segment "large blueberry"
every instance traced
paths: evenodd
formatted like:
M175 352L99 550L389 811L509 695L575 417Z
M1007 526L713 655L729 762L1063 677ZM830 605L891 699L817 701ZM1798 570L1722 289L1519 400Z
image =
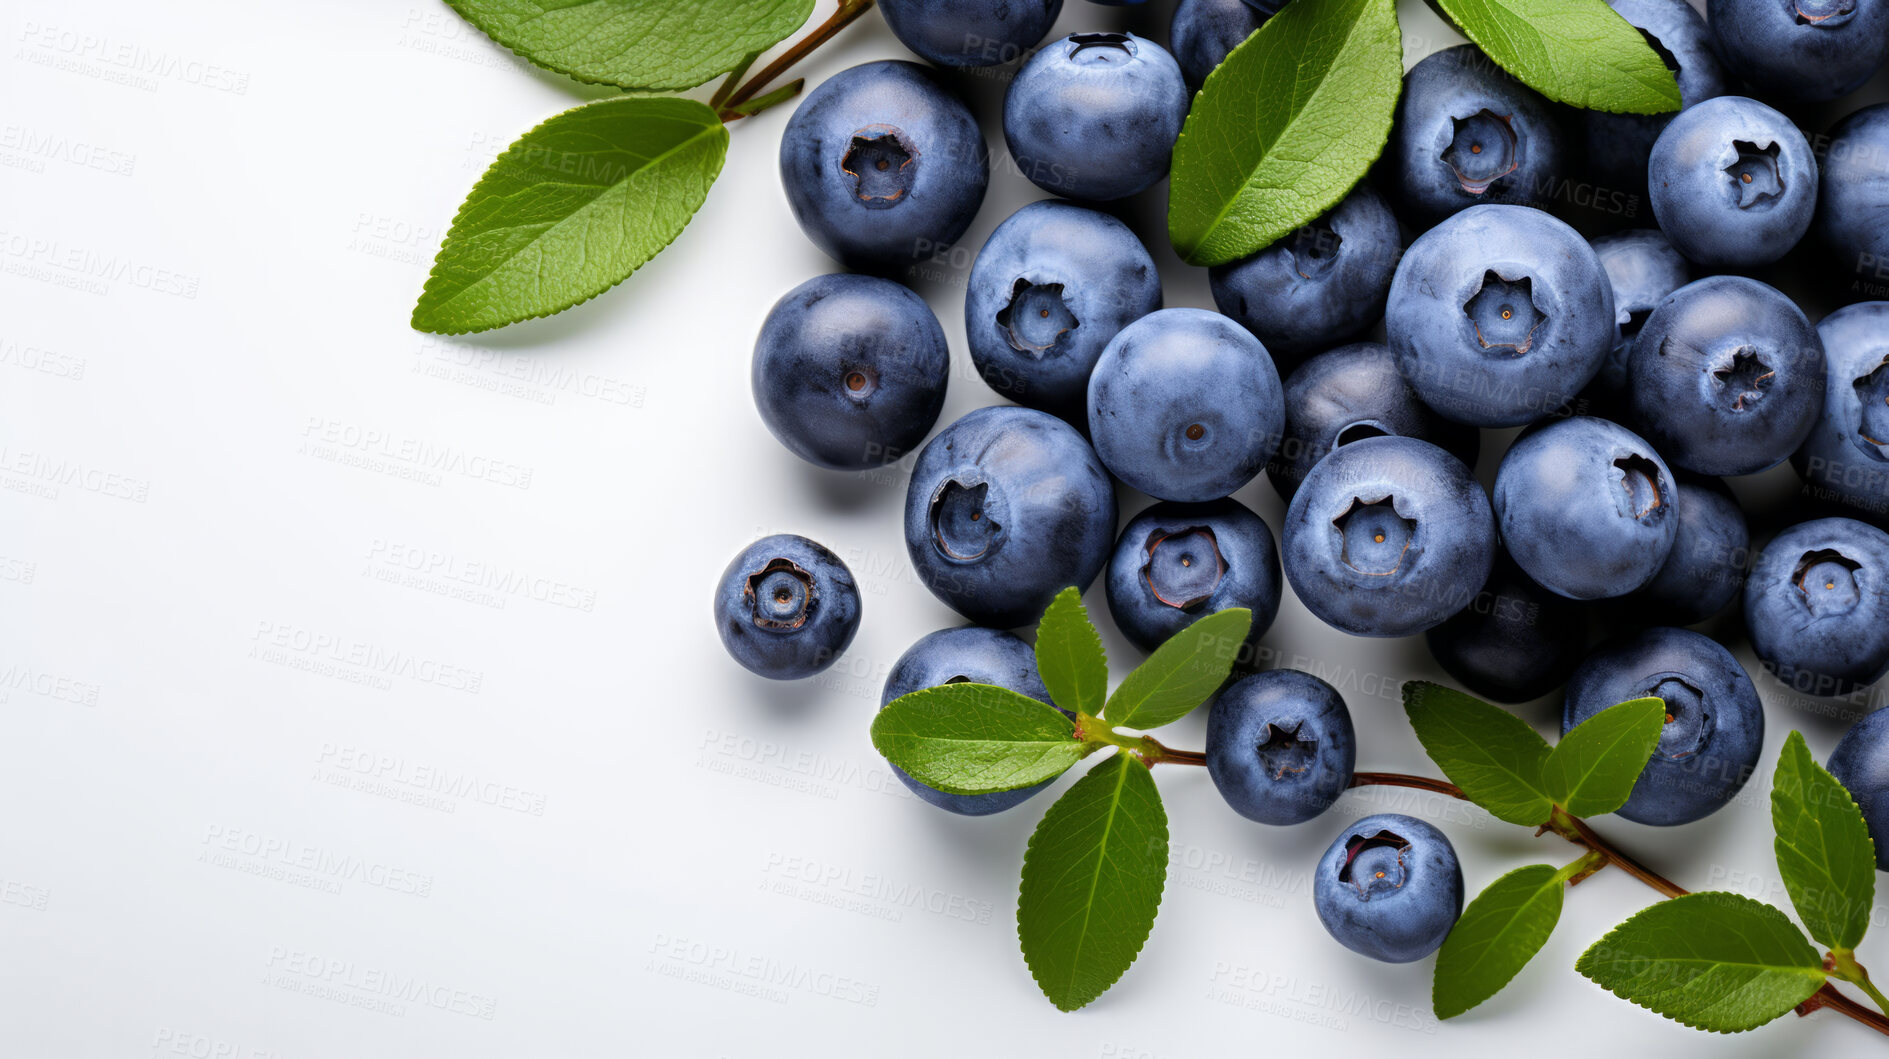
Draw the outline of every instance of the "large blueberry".
M1011 62L1043 39L1061 10L1063 0L880 0L879 7L895 36L911 50L927 60L951 67L979 67Z
M1492 497L1504 545L1526 573L1543 587L1574 600L1608 598L1636 591L1654 578L1670 555L1679 521L1671 471L1646 440L1608 420L1580 417L1551 422L1519 437L1501 460Z
M1207 769L1217 789L1233 809L1250 820L1277 825L1301 823L1323 813L1349 786L1355 766L1356 746L1352 720L1342 695L1330 684L1306 673L1290 670L1272 670L1243 678L1221 690L1209 709L1206 739Z
M1176 6L1170 28L1170 40L1173 54L1179 65L1189 88L1196 90L1229 53L1262 25L1273 14L1242 0L1181 0Z
M942 408L949 376L949 355L944 333L926 302L908 289L885 279L840 273L811 279L781 298L770 311L755 346L750 380L758 410L769 429L790 451L819 466L845 470L864 469L896 460L924 439Z
M1639 31L1674 76L1679 88L1682 108L1725 94L1729 86L1704 19L1686 0L1608 0L1616 12ZM1674 115L1670 113L1655 115L1619 114L1590 109L1577 112L1584 128L1584 161L1590 171L1613 190L1637 195L1646 188L1648 159L1653 143Z
M899 271L959 237L974 219L988 184L988 152L973 114L922 65L899 61L878 61L852 67L826 80L803 99L783 132L780 150L781 180L793 214L808 238L848 268L876 272Z
M1571 227L1547 214L1529 207L1490 205L1459 212L1416 240L1399 264L1390 289L1385 319L1390 346L1397 352L1402 370L1424 402L1449 419L1481 426L1520 426L1554 412L1579 393L1599 370L1618 336L1612 287L1596 252Z
M1178 64L1166 50L1141 36L1124 33L1076 34L1042 47L1022 66L1005 97L1003 123L1009 150L1023 174L1043 189L1074 198L1096 201L1120 199L1150 187L1164 175L1189 106L1189 94Z
M1282 585L1280 564L1272 533L1261 518L1236 500L1229 498L1197 504L1156 503L1137 515L1122 532L1109 562L1106 584L1109 609L1119 629L1140 647L1151 651L1202 616L1241 606L1254 612L1249 639L1255 642L1271 626L1279 607Z
M1088 395L1089 423L1097 454L1108 469L1129 485L1159 499L1196 502L1228 496L1249 481L1278 450L1284 422L1282 385L1271 357L1257 339L1223 315L1199 309L1175 308L1152 313L1127 326L1109 342L1091 377Z
M1654 578L1625 602L1634 616L1674 625L1693 625L1719 613L1740 593L1745 579L1745 568L1749 560L1749 529L1742 509L1728 487L1717 478L1681 474L1675 481L1679 522L1672 550Z
M1828 133L1828 146L1821 161L1816 226L1821 241L1838 254L1845 272L1866 275L1877 292L1886 289L1882 281L1889 277L1889 103L1880 103L1856 111L1838 122Z
M1580 605L1540 587L1501 552L1487 581L1468 607L1425 633L1427 645L1438 664L1473 693L1498 701L1516 703L1538 698L1564 683L1581 657L1587 637L1587 618Z
M1210 269L1212 297L1219 309L1251 330L1276 357L1293 358L1343 342L1376 322L1382 316L1386 297L1403 249L1396 218L1376 191L1362 183L1331 211L1252 256Z
M943 601L979 624L1010 628L1034 623L1058 591L1067 586L1086 588L1105 565L1113 540L1116 515L1113 484L1088 444L1072 427L1047 413L1011 406L978 408L944 429L922 448L913 471L904 514L905 543L919 579Z
M982 377L998 393L1020 403L1082 422L1090 374L1108 343L1124 326L1162 307L1160 274L1146 249L1126 224L1105 214L1063 202L1039 201L1023 207L997 227L980 251L971 270L965 305L966 333L971 355Z
M1650 202L1658 224L1682 255L1711 268L1750 268L1777 261L1801 240L1812 220L1817 203L1817 165L1804 134L1780 112L1744 96L1719 96L1682 111L1660 133L1649 158Z
M1335 939L1351 950L1384 962L1405 963L1423 958L1441 945L1463 910L1463 879L1458 859L1448 839L1433 825L1399 813L1368 816L1342 831L1319 861L1313 883L1315 905L1321 922Z
M1409 219L1426 227L1457 211L1482 203L1540 204L1548 201L1562 174L1562 134L1546 100L1502 70L1471 44L1436 51L1416 64L1406 74L1381 172L1403 202Z
M1291 501L1282 533L1284 567L1298 597L1318 618L1343 631L1364 636L1404 636L1436 626L1468 604L1488 578L1496 549L1494 521L1486 494L1461 461L1441 448L1413 438L1388 436L1361 439L1336 449L1312 469Z
M1848 305L1825 317L1817 328L1828 360L1823 407L1815 426L1792 460L1810 495L1842 504L1875 522L1889 520L1889 300Z
M743 666L760 676L782 680L808 677L829 667L850 644L858 628L861 611L859 594L853 576L838 556L818 543L797 535L779 534L760 539L739 553L723 572L715 590L714 613L717 629L728 653Z
M1827 769L1846 789L1861 809L1875 849L1875 857L1879 870L1889 871L1889 710L1879 709L1854 723L1835 748L1828 760Z
M1658 229L1633 229L1611 233L1590 241L1607 274L1614 299L1619 338L1594 379L1593 388L1614 403L1623 395L1626 382L1628 353L1648 317L1665 297L1691 281L1691 266Z
M1881 0L1708 0L1707 17L1729 70L1768 96L1787 101L1828 101L1861 87L1882 65L1889 52L1889 4Z
M1761 552L1744 586L1744 608L1747 628L1755 652L1768 671L1799 694L1820 697L1847 696L1889 672L1889 534L1865 523L1845 518L1827 518L1796 524L1777 535Z
M1740 475L1762 471L1786 460L1810 434L1824 402L1825 355L1819 335L1796 304L1773 287L1742 276L1714 276L1693 282L1666 297L1646 321L1629 356L1626 395L1628 419L1673 467L1709 475Z

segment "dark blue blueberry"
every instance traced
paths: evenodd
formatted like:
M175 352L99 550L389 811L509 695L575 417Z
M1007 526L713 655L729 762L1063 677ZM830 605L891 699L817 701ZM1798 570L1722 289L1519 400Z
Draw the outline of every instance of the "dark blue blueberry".
M1889 4L1879 0L1708 0L1706 15L1728 69L1766 96L1792 102L1833 100L1861 87L1889 58Z
M1593 248L1566 224L1532 207L1478 206L1452 216L1414 241L1395 273L1385 314L1388 338L1403 371L1425 403L1449 419L1481 426L1517 426L1553 413L1576 396L1597 373L1617 338L1614 300L1608 276Z
M1817 202L1817 165L1804 134L1780 112L1744 96L1719 96L1681 111L1657 138L1649 160L1650 203L1657 221L1676 249L1696 263L1713 268L1750 268L1777 261L1801 240L1812 220Z
M1219 309L1251 330L1276 357L1293 358L1343 342L1375 323L1380 317L1403 247L1395 217L1377 192L1362 183L1331 212L1247 258L1210 269L1212 297Z
M1003 122L1008 147L1023 175L1050 192L1095 202L1119 199L1146 189L1167 173L1171 152L1188 110L1190 98L1179 67L1169 53L1144 37L1124 33L1076 34L1044 46L1025 63L1006 93Z
M1797 304L1771 286L1740 276L1715 276L1693 282L1666 297L1647 320L1628 359L1627 418L1673 467L1709 475L1754 474L1785 461L1804 441L1817 421L1824 399L1825 356L1822 341Z
M939 65L958 67L984 67L1014 61L1039 42L1048 31L1062 8L1062 0L880 0L879 6L895 36L916 54Z
M1816 424L1792 460L1812 496L1840 503L1874 521L1889 520L1889 300L1848 305L1825 317L1817 328L1828 362L1823 407Z
M1116 513L1113 484L1086 441L1062 420L1036 410L1004 406L976 409L940 432L919 452L908 492L904 520L906 546L919 578L938 597L974 622L1006 629L1035 623L1057 592L1069 585L1085 589L1102 569L1113 541Z
M1224 688L1212 703L1207 721L1206 748L1207 767L1213 782L1230 806L1242 816L1262 823L1284 825L1304 822L1326 811L1350 784L1355 766L1356 745L1353 724L1343 697L1328 682L1294 670L1274 670L1248 676Z
M902 269L956 240L971 224L984 197L988 179L988 151L974 116L923 66L908 62L882 61L854 66L826 80L804 98L783 132L780 151L781 180L793 214L808 238L848 268L881 273Z
M971 355L982 377L998 393L1019 403L1086 423L1085 403L1090 375L1107 344L1124 326L1162 307L1160 275L1148 252L1126 224L1105 214L1063 202L1041 201L1024 206L998 226L977 256L971 271L965 305L966 332Z
M910 290L886 279L839 273L809 280L783 297L769 313L755 347L750 380L758 410L771 432L796 455L823 467L846 470L866 469L899 459L927 435L943 406L949 375L949 354L944 333L927 304Z
M1653 580L1626 601L1633 616L1674 625L1693 625L1717 614L1739 595L1744 583L1750 543L1746 517L1731 491L1717 478L1681 474L1675 480L1679 523L1672 550Z
M1196 90L1229 53L1263 24L1273 14L1243 0L1180 0L1175 9L1170 29L1171 48L1189 88Z
M1453 927L1463 908L1463 879L1458 859L1447 837L1427 822L1399 814L1378 814L1364 818L1342 832L1320 860L1313 883L1315 905L1326 930L1345 947L1369 957L1391 963L1413 962L1437 950Z
M1703 17L1684 0L1608 0L1618 14L1637 29L1675 77L1680 90L1682 109L1728 92L1728 84ZM1598 110L1580 110L1585 149L1582 160L1590 172L1613 190L1636 195L1646 190L1648 160L1653 143L1672 118L1672 113L1654 115L1616 114Z
M859 594L852 575L840 558L818 543L797 535L779 534L758 540L736 556L724 571L715 590L714 613L717 628L728 654L750 671L771 679L788 680L811 676L829 667L852 641L859 624L861 610Z
M1594 388L1614 402L1625 394L1628 353L1648 317L1665 297L1691 281L1691 266L1658 229L1631 229L1599 237L1590 242L1606 272L1613 292L1619 338L1594 379Z
M1326 624L1355 635L1388 637L1414 634L1439 624L1468 604L1488 578L1495 553L1495 528L1487 495L1460 460L1433 444L1407 437L1384 436L1362 439L1338 448L1314 466L1291 501L1282 533L1284 568L1299 600Z
M1828 770L1846 789L1862 810L1875 850L1875 857L1879 870L1889 871L1889 710L1879 709L1857 721L1839 742L1828 761Z
M1447 672L1471 692L1499 702L1518 703L1538 698L1564 683L1581 658L1587 638L1587 620L1581 606L1534 583L1504 552L1500 554L1483 589L1463 610L1424 634L1433 657Z
M1385 152L1384 175L1407 209L1409 219L1427 228L1458 210L1481 203L1539 204L1547 201L1562 176L1562 134L1546 101L1500 68L1475 47L1467 44L1441 50L1421 60L1407 72L1389 143Z
M1227 608L1244 607L1254 612L1249 640L1256 642L1272 624L1279 607L1282 585L1280 563L1271 531L1258 515L1231 498L1197 504L1156 503L1136 516L1122 532L1109 563L1106 584L1109 609L1118 627L1135 644L1150 651L1201 617Z
M1828 147L1822 156L1816 224L1820 240L1838 254L1846 272L1867 276L1877 291L1884 289L1882 281L1889 278L1889 103L1881 103L1853 112L1835 125L1828 134Z
M1226 317L1201 309L1175 308L1152 313L1125 327L1107 346L1092 375L1088 393L1089 425L1097 454L1108 469L1126 483L1158 499L1197 502L1229 496L1256 475L1277 450L1283 429L1283 392L1274 363L1260 342Z
M1671 471L1645 439L1609 421L1583 417L1550 422L1518 438L1501 461L1492 498L1504 545L1521 568L1544 588L1573 599L1609 598L1635 591L1653 579L1670 555L1679 524Z
M1745 620L1755 653L1770 673L1798 693L1818 697L1847 696L1889 672L1889 542L1889 534L1865 523L1843 518L1827 518L1797 524L1780 533L1760 553L1744 587Z

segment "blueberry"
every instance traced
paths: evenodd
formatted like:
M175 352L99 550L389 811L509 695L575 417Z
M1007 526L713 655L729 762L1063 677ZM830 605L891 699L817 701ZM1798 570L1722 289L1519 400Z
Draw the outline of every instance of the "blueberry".
M1804 134L1780 112L1744 96L1721 96L1682 110L1659 135L1649 158L1650 203L1658 223L1677 250L1696 263L1713 268L1749 268L1775 262L1799 242L1811 224L1817 201L1817 166Z
M1671 826L1693 822L1724 807L1743 786L1758 761L1764 730L1763 706L1749 676L1728 650L1704 635L1684 629L1657 627L1613 639L1585 660L1570 678L1564 704L1562 734L1608 707L1637 698L1657 697L1666 703L1666 719L1658 745L1618 816L1644 825Z
M1387 436L1361 439L1336 449L1313 468L1290 503L1282 533L1284 568L1299 599L1320 619L1344 632L1367 636L1404 636L1434 627L1464 607L1488 578L1495 551L1495 528L1486 494L1462 463L1440 447L1413 438Z
M1196 90L1229 53L1262 25L1273 13L1242 0L1182 0L1176 5L1170 28L1170 40L1173 54L1190 89Z
M980 374L995 391L1014 401L1086 423L1085 403L1091 371L1108 343L1124 326L1162 307L1160 275L1147 250L1124 223L1105 214L1060 201L1027 204L997 227L978 254L971 271L965 305L966 332L972 358Z
M795 218L811 240L840 263L859 271L890 272L912 265L934 247L951 244L968 228L982 202L988 181L988 151L975 118L964 104L947 92L927 68L910 62L880 61L854 66L824 81L801 102L782 135L780 157L781 180Z
M1216 788L1236 812L1250 820L1277 825L1302 823L1326 811L1350 784L1355 766L1356 747L1353 724L1343 697L1331 684L1305 673L1289 670L1272 670L1243 678L1222 690L1210 706L1206 739L1207 768Z
M1201 617L1229 608L1242 607L1254 612L1249 640L1256 642L1272 624L1279 608L1282 581L1279 558L1271 531L1258 515L1231 498L1196 504L1156 503L1137 515L1121 533L1109 562L1106 583L1108 606L1117 626L1135 644L1150 651Z
M1670 469L1643 438L1607 420L1584 417L1554 421L1520 436L1501 460L1492 497L1504 544L1524 571L1544 588L1573 599L1603 599L1636 591L1654 578L1671 552L1679 523Z
M1889 300L1847 305L1826 317L1817 327L1828 361L1823 408L1815 426L1792 460L1812 496L1838 502L1874 521L1889 519Z
M882 692L880 708L914 691L955 683L993 684L1049 704L1053 702L1038 673L1033 647L1008 632L977 627L961 627L937 631L924 636L904 652L891 669ZM964 816L984 816L1012 808L1046 787L1050 781L1019 789L980 795L949 794L925 785L894 765L895 773L916 796L927 803Z
M1396 219L1377 192L1362 183L1330 212L1250 257L1210 269L1212 297L1219 309L1251 330L1276 357L1293 358L1343 342L1375 323L1383 314L1385 300L1403 248Z
M1097 453L1106 467L1126 483L1158 499L1197 502L1228 496L1255 476L1277 450L1283 428L1283 392L1274 363L1260 342L1226 317L1201 309L1175 308L1152 313L1126 327L1110 341L1093 372L1088 391L1089 425Z
M1749 532L1744 512L1729 489L1717 478L1681 474L1675 481L1679 525L1671 552L1653 580L1625 601L1636 615L1675 625L1693 625L1721 612L1742 590L1749 553Z
M1671 466L1707 475L1741 475L1761 471L1785 461L1808 436L1824 404L1824 346L1802 311L1786 295L1756 280L1735 276L1715 276L1693 282L1666 297L1648 318L1629 356L1626 395L1629 422L1657 448Z
M1594 388L1613 402L1625 393L1628 354L1647 318L1665 297L1691 281L1691 266L1658 229L1630 229L1595 238L1590 242L1607 274L1614 299L1619 338L1594 379Z
M1767 96L1794 102L1831 100L1858 89L1880 68L1889 52L1889 5L1880 0L1708 0L1707 17L1728 68Z
M1827 518L1796 524L1777 535L1760 553L1744 587L1745 618L1753 649L1769 673L1798 693L1818 697L1847 696L1889 671L1889 534L1865 523L1843 518Z
M1390 435L1415 438L1441 446L1468 466L1473 466L1479 454L1480 433L1475 428L1446 420L1424 405L1399 371L1394 353L1382 343L1360 342L1319 353L1295 369L1284 383L1285 432L1279 451L1266 469L1277 494L1289 501L1316 463L1337 447L1363 438Z
M1564 683L1581 657L1587 635L1587 619L1580 605L1536 585L1505 553L1499 553L1487 583L1466 608L1425 633L1427 645L1438 664L1468 690L1499 702L1516 703L1536 699Z
M1092 201L1116 200L1146 189L1167 173L1171 152L1189 108L1189 95L1178 65L1167 51L1143 37L1122 33L1076 34L1044 46L1026 61L1006 93L1003 121L1008 147L1023 175L1050 192Z
M1562 136L1546 100L1499 68L1474 46L1465 44L1432 53L1407 71L1385 157L1384 172L1407 209L1409 219L1427 227L1460 210L1481 203L1539 204L1547 201L1562 172Z
M1456 854L1446 836L1426 822L1400 814L1376 814L1344 830L1321 858L1313 885L1315 905L1321 921L1334 938L1352 951L1389 963L1408 963L1425 957L1440 946L1463 911L1463 880Z
M1838 122L1827 134L1828 144L1821 167L1816 228L1823 243L1840 255L1841 262L1850 273L1870 273L1877 280L1884 278L1883 268L1889 261L1889 103L1881 103L1856 111Z
M1876 710L1856 722L1838 743L1827 763L1828 770L1847 790L1861 809L1875 849L1875 857L1879 870L1889 871L1889 710Z
M1714 43L1703 18L1686 0L1608 0L1617 13L1638 30L1676 78L1683 108L1728 92L1727 78L1714 50ZM1617 114L1596 110L1580 110L1578 114L1584 130L1584 163L1595 176L1618 191L1641 194L1647 186L1647 164L1653 142L1673 117L1671 113L1655 115Z
M906 501L904 521L907 550L920 580L938 597L976 623L1009 628L1035 623L1056 593L1066 586L1086 588L1102 568L1112 546L1116 515L1113 484L1086 441L1062 420L1035 410L1004 406L975 409L928 441L916 461Z
M736 661L759 676L786 681L811 676L829 667L852 641L859 624L861 610L859 594L853 576L839 557L818 543L798 535L778 534L756 541L736 556L724 571L717 585L714 607L716 625L726 650Z
M755 347L751 378L756 405L769 429L790 451L819 466L844 470L866 469L900 458L927 435L943 406L949 374L949 355L944 333L923 298L889 280L841 273L807 281L780 299L769 313Z
M895 36L912 51L931 62L953 67L982 67L1011 62L1039 42L1053 24L1062 7L1062 0L880 0L879 6Z
M1481 426L1518 426L1548 415L1572 399L1595 376L1616 339L1615 307L1609 278L1593 248L1569 226L1543 212L1526 207L1490 205L1459 212L1415 240L1395 272L1384 317L1389 339L1404 373L1425 403L1449 419Z

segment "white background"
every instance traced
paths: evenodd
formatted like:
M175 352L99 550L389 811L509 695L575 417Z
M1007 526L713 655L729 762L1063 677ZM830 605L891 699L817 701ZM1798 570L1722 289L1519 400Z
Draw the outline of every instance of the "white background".
M1730 1039L1693 1033L1606 995L1570 969L1583 947L1654 895L1615 871L1581 885L1546 951L1497 999L1444 1027L1428 1013L1430 961L1395 968L1357 957L1327 938L1312 912L1307 873L1346 817L1391 808L1437 820L1457 845L1472 893L1508 868L1576 853L1437 797L1353 792L1326 818L1291 830L1248 824L1225 807L1202 769L1161 769L1175 858L1154 936L1126 978L1083 1013L1060 1015L1037 992L1016 949L1012 905L1022 848L1049 795L996 819L956 819L917 803L891 778L866 737L885 670L912 640L955 619L912 578L898 524L905 471L847 477L800 464L766 434L748 396L750 344L772 300L832 265L796 231L779 188L774 154L789 107L737 126L723 179L680 242L622 287L562 317L446 341L409 331L406 317L460 197L503 145L553 112L610 94L527 68L429 0L287 4L0 1L0 773L0 1053L18 1057L688 1055L1184 1056L1223 1054L1775 1054L1880 1047L1881 1040L1828 1012ZM753 678L723 655L708 615L712 584L730 556L756 535L803 532L840 551L863 584L865 624L830 674L790 685ZM1429 772L1395 701L1402 678L1438 675L1420 643L1351 640L1321 626L1289 596L1268 645L1342 687L1360 729L1360 768ZM1762 775L1723 813L1675 832L1603 820L1605 831L1686 885L1735 889L1779 903ZM973 251L1001 218L1041 193L1001 167L967 240L923 282L958 362L944 421L992 400L964 356L961 287ZM810 80L903 50L873 14L804 68ZM1770 687L1764 773L1792 726L1825 755L1845 720L1790 705ZM1210 306L1203 272L1181 267L1164 243L1158 191L1137 216L1165 271L1168 304ZM1164 39L1168 3L1140 14L1069 0L1060 31L1127 25ZM1454 39L1420 3L1404 2L1409 63ZM1000 72L961 79L999 147ZM1239 494L1277 526L1280 504L1263 479ZM1790 496L1789 473L1739 487L1750 498ZM1862 959L1889 967L1887 929L1865 943ZM1547 730L1557 710L1547 701L1521 710ZM1109 632L1118 678L1134 653ZM1199 716L1168 741L1200 746ZM388 999L417 980L425 998Z

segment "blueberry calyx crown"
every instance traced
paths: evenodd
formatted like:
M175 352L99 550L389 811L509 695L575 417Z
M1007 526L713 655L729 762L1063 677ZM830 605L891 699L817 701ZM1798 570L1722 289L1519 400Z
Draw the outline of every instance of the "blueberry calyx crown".
M1303 720L1294 722L1287 728L1276 722L1268 722L1265 737L1256 745L1256 752L1268 775L1275 781L1284 779L1289 775L1302 775L1307 773L1317 759L1317 741L1309 735L1302 735L1304 724Z
M1799 562L1793 580L1802 603L1813 617L1834 617L1849 613L1860 601L1862 593L1855 572L1861 569L1861 564L1832 548L1805 552Z
M1731 353L1721 365L1710 372L1711 376L1729 400L1728 409L1734 412L1746 411L1763 397L1775 379L1775 370L1770 367L1756 350L1749 347L1741 347Z
M1142 577L1150 592L1163 604L1185 611L1196 611L1209 601L1227 570L1227 565L1217 545L1217 538L1210 527L1193 527L1171 532L1161 528L1151 532L1145 547L1148 558L1142 569Z
M1732 180L1737 197L1736 206L1741 210L1774 202L1783 194L1785 187L1778 165L1780 146L1775 141L1762 147L1751 141L1733 140L1732 147L1737 157L1724 170Z
M990 497L988 482L967 483L955 477L943 482L934 495L929 513L934 545L945 558L959 562L975 562L981 560L1001 542L1003 526L988 510Z
M1485 108L1467 117L1453 119L1453 137L1439 159L1453 171L1463 192L1477 196L1482 195L1498 180L1518 170L1522 163L1521 141L1513 128L1513 115L1499 115Z
M1065 41L1071 46L1066 56L1070 62L1087 65L1126 62L1135 56L1134 43L1127 34L1107 32L1071 34Z
M1532 300L1532 277L1524 275L1511 280L1492 269L1487 270L1476 292L1462 307L1483 349L1506 349L1518 355L1529 353L1537 328L1549 318Z
M1704 748L1712 731L1713 717L1706 707L1706 698L1703 691L1694 681L1682 674L1669 672L1656 675L1648 682L1645 695L1663 700L1667 706L1664 722L1656 753L1670 760L1679 760L1692 756Z
M1080 321L1068 307L1064 296L1065 284L1054 282L1036 283L1025 277L1018 277L1014 282L1010 300L996 315L996 324L1004 333L1011 347L1019 352L1038 357L1057 346L1062 335L1080 326Z
M1369 901L1376 894L1395 891L1403 885L1407 873L1402 854L1412 845L1408 840L1388 830L1381 830L1371 835L1353 834L1347 841L1345 862L1338 872L1338 881L1355 886L1359 900Z
M1848 22L1853 16L1857 6L1854 0L1785 0L1793 15L1793 24L1832 28Z
M1291 251L1295 272L1302 278L1310 280L1322 275L1331 269L1338 256L1343 240L1327 221L1320 219L1299 228L1293 240Z
M1394 495L1386 494L1374 501L1355 496L1344 512L1332 521L1340 539L1342 561L1354 570L1370 576L1388 576L1397 572L1405 555L1412 545L1418 523L1396 511Z
M1889 453L1884 452L1884 445L1889 443L1889 355L1885 355L1871 371L1855 379L1852 384L1859 406L1859 416L1854 439L1857 447L1874 460L1881 461L1889 460Z
M915 184L919 159L919 154L899 127L888 125L871 125L855 131L839 168L854 179L856 201L869 210L889 209L904 201Z
M753 622L757 627L774 632L789 632L803 627L814 612L817 596L816 582L806 570L784 557L775 557L748 578L744 590L744 599L749 604Z
M1644 455L1630 454L1614 459L1613 465L1619 473L1622 492L1616 497L1623 515L1648 524L1663 516L1664 500L1664 486L1658 465Z

